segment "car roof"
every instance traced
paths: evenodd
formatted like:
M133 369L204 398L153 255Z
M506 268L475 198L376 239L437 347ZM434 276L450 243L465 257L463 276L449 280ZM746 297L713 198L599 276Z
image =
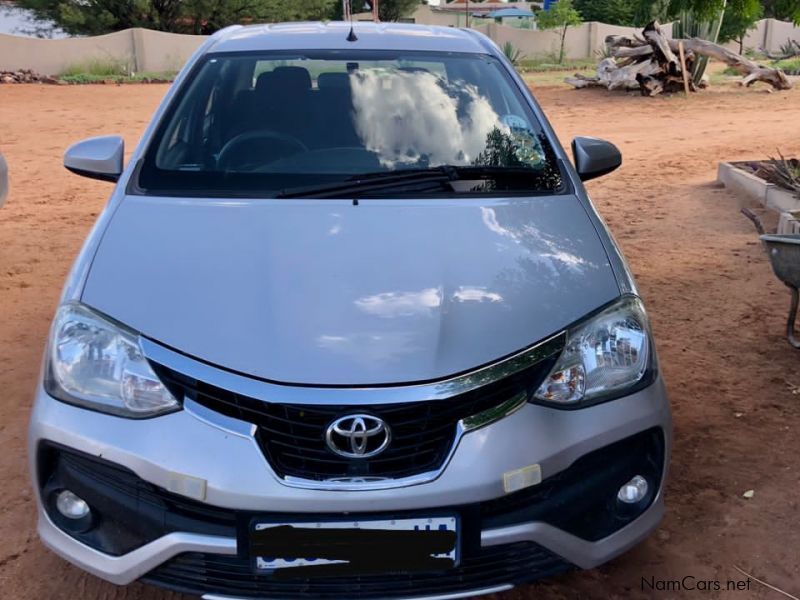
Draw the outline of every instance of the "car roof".
M412 50L491 54L496 52L494 45L484 36L474 31L456 28L397 23L353 22L357 41L347 41L351 24L346 22L294 22L287 23L253 25L231 28L221 33L217 41L210 46L208 52L233 52L281 50L308 50L329 49L352 50Z

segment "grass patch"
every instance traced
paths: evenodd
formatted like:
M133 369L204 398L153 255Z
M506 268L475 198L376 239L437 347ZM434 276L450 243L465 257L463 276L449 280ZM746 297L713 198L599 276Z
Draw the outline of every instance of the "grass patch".
M150 72L132 73L131 65L127 61L115 60L105 60L96 59L74 64L67 67L59 76L59 80L72 84L111 83L145 83L155 81L172 81L178 73L174 71L164 72Z
M741 74L733 70L725 69L720 71L714 72L709 74L709 84L713 86L722 84L726 83L730 81L731 76L741 77Z
M70 84L90 84L111 82L112 83L140 83L163 82L169 82L173 81L177 73L175 72L144 72L131 75L122 75L118 74L106 75L87 73L79 73L59 76L60 80Z
M773 63L773 66L783 69L786 73L800 74L800 57L793 57L795 58L784 59Z
M62 78L67 77L89 76L94 77L103 77L126 76L130 74L131 70L127 62L116 60L109 60L93 59L80 63L76 63L69 66L60 74Z
M517 68L521 73L544 73L556 71L568 71L577 72L588 70L594 70L598 61L596 58L592 58L572 60L566 60L562 63L558 63L553 57L547 56L536 58L528 58L518 61Z
M557 71L529 72L521 74L526 84L535 87L544 87L567 86L564 82L564 77L571 76L576 72L586 76L593 76L597 74L594 68L590 70L586 69L581 70Z
M568 59L559 64L555 54L546 54L541 56L521 59L515 67L529 86L549 87L565 85L563 79L576 73L588 76L596 75L596 68L600 58L596 57L581 59Z

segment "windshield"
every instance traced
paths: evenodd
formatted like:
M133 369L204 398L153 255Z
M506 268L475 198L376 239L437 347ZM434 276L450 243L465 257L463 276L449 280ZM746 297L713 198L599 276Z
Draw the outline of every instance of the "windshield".
M352 195L390 195L471 194L503 191L537 193L558 191L562 184L561 170L538 122L503 66L495 59L487 55L419 52L297 51L290 53L208 55L195 69L174 100L149 147L139 173L138 186L141 193L176 195L213 195L290 196L294 187L313 197L315 184L329 188L340 183L357 182L342 188ZM446 185L408 187L413 174L444 170ZM359 177L370 177L370 185L359 194ZM383 176L386 183L375 185Z

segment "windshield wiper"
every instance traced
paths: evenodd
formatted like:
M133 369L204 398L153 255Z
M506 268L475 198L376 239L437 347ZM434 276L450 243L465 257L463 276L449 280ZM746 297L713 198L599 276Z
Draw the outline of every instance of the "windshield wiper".
M369 193L384 194L388 192L395 193L418 193L436 191L454 191L452 182L457 181L487 180L492 179L520 180L531 179L537 175L537 171L528 167L513 167L462 165L441 165L436 167L367 173L351 177L343 181L319 185L288 188L276 193L276 198L356 198Z
M459 178L457 174L448 167L436 167L432 168L368 173L354 176L343 181L319 185L287 188L282 190L276 194L276 198L332 198L360 196L369 192L385 192L389 190L415 192L430 191L434 189L451 190L449 182Z

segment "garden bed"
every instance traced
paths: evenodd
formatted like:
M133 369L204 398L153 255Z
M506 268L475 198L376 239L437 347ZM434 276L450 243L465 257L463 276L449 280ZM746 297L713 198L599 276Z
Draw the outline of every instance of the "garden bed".
M787 212L800 211L800 188L794 188L786 186L774 175L774 168L782 161L772 160L725 162L719 165L718 176L718 181L730 189L759 203L768 208L780 213ZM798 169L798 159L789 159L785 161L791 168Z

